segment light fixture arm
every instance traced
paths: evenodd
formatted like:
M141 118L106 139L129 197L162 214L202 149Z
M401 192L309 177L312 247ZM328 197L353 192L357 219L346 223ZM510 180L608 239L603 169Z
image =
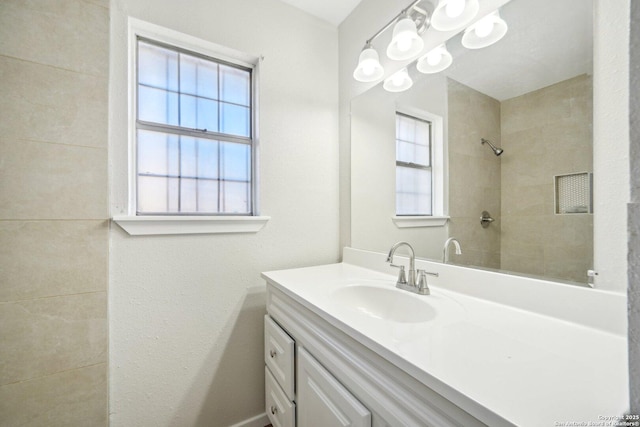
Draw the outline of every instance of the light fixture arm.
M426 16L427 12L421 8L415 7L424 0L414 0L412 3L391 19L388 23L365 42L365 46L370 46L373 41L378 37L385 31L397 22L398 18L406 14L411 10L414 9L420 13Z

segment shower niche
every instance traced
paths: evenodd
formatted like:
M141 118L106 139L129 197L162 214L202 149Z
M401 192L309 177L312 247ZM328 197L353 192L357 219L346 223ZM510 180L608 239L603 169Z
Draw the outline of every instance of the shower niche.
M578 173L559 175L554 176L555 204L555 213L560 215L571 214L589 214L593 213L593 174L588 172Z

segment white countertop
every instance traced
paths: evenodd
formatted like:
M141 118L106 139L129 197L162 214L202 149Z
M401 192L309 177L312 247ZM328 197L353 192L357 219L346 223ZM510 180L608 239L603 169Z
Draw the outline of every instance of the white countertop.
M421 296L402 291L412 298L426 299L438 314L427 322L407 323L374 318L345 308L335 296L335 290L355 285L394 289L395 276L348 263L340 263L314 267L268 272L262 275L268 282L355 339L487 424L503 424L505 420L517 426L557 426L566 422L599 422L605 417L622 415L628 408L627 344L625 336L526 310L509 306L447 289L442 277L430 282L431 296ZM477 404L489 410L478 414ZM437 264L429 263L432 268L438 268ZM514 282L514 293L518 291Z

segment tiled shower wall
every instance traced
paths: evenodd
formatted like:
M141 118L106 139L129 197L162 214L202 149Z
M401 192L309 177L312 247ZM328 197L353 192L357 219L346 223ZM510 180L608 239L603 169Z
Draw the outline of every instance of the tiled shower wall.
M0 204L0 426L103 426L107 424L107 328L108 216L107 205L107 107L109 16L109 0L55 0L43 1L3 0L0 6Z
M593 171L592 138L592 80L590 76L583 75L501 102L453 80L448 79L449 148L450 235L459 238L463 247L463 255L454 257L455 263L487 267L586 283L586 272L593 264L593 214L555 215L554 210L554 175ZM506 151L497 158L489 148L480 144L480 138L489 139ZM487 228L482 228L479 223L480 213L486 209L496 221Z
M593 214L572 214L556 215L554 205L554 175L560 175L593 171L592 128L592 80L590 76L581 75L512 99L501 102L501 129L502 143L505 153L501 156L502 176L502 190L501 269L586 283L586 271L593 267Z
M493 268L500 268L500 223L499 218L501 207L501 181L500 158L496 157L489 148L481 144L481 138L487 139L500 147L500 102L488 96L448 78L448 109L449 131L448 143L449 157L449 208L450 216L449 235L458 238L462 246L462 254L449 256L455 263ZM482 228L479 221L481 214L486 209L496 221L489 228ZM455 252L450 248L450 255Z

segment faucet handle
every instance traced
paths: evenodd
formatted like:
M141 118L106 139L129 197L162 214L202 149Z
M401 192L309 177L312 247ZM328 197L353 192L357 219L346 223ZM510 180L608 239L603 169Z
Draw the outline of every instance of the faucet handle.
M404 265L400 265L390 264L392 268L393 267L398 268L400 269L397 281L396 285L397 284L405 285L408 283L407 282Z
M430 295L430 290L427 283L427 275L432 275L430 276L438 277L440 273L432 273L418 268L417 273L417 292L422 295Z

